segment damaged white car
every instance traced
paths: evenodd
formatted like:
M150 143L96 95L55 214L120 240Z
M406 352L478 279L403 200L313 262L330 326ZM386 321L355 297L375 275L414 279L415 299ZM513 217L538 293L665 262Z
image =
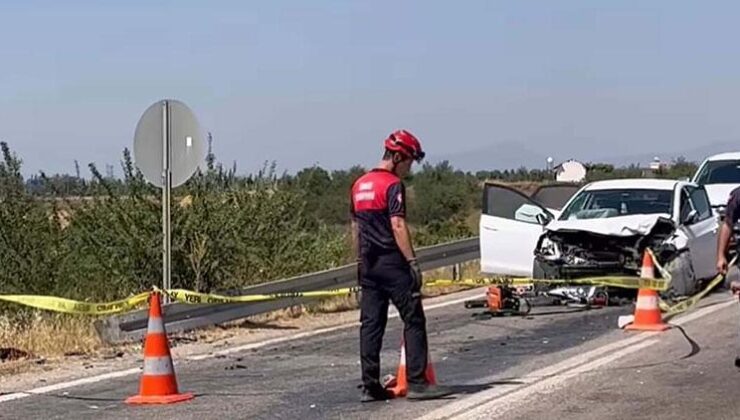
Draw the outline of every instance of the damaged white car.
M571 187L572 194L562 206L567 188L558 185L557 201L553 202L541 191L530 197L508 186L488 183L485 187L480 229L481 272L491 275L520 276L538 278L570 279L595 276L639 276L644 249L649 247L672 276L671 289L662 295L667 298L679 298L693 294L702 287L702 282L716 276L715 262L716 240L719 225L704 188L694 183L674 180L638 179L624 179L593 182L583 187ZM574 287L559 291L565 297L592 297L600 288ZM610 290L610 292L634 294L634 291Z

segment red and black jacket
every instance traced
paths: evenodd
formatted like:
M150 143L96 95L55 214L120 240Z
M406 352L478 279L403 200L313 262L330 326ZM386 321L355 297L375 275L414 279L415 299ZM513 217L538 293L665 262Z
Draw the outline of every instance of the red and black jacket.
M358 225L360 252L362 258L374 257L390 253L401 253L396 243L391 224L391 217L406 217L406 205L405 188L399 177L392 172L384 169L376 168L357 179L351 188L351 214Z

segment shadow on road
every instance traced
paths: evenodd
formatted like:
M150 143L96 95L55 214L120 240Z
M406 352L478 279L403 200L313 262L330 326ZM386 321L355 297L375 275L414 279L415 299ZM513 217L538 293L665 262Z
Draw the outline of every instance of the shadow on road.
M251 329L280 330L297 330L300 328L296 326L285 326L279 325L263 322L255 322L250 320L246 320L228 328L221 328L224 329L236 328Z
M497 385L517 385L524 384L524 382L513 380L501 380L499 381L493 381L485 384L467 385L446 385L450 388L457 394L472 394L488 390L492 388Z
M42 397L62 399L71 400L93 402L103 402L124 403L120 398L111 398L91 397L87 397L71 395L59 394L52 394L46 393L44 394L28 393L29 395L33 395L37 397Z

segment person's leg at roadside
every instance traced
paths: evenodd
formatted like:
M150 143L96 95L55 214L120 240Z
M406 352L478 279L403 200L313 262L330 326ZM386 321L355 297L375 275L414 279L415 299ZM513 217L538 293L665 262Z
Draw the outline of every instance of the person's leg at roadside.
M387 289L393 303L397 309L404 324L404 340L407 358L406 364L409 389L407 399L433 399L450 395L454 392L446 387L429 384L426 378L426 372L428 361L428 340L426 328L426 321L420 293L413 289L413 282L408 270L403 265L394 267L385 267L388 274L388 281L383 284Z
M404 324L404 340L407 357L407 368L409 385L424 385L426 382L425 373L427 365L428 347L425 316L421 307L421 299L417 297L412 297L410 293L405 293L401 292L393 295L392 299Z
M386 392L380 383L380 354L382 347L382 342L387 322L387 314L389 305L388 298L383 290L372 286L363 284L360 305L361 314L360 341L360 346L363 392L362 402L387 399L391 396Z

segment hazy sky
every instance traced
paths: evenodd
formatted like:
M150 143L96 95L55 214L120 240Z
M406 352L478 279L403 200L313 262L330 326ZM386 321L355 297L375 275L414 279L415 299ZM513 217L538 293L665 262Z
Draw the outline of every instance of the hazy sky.
M740 2L679 1L376 1L182 1L129 0L121 2L4 0L0 4L0 139L8 142L25 161L25 171L73 172L73 161L117 164L123 148L132 146L134 128L142 112L156 100L167 97L183 100L196 112L204 129L213 132L216 157L230 165L235 159L241 171L257 170L265 160L276 160L280 168L291 170L316 163L332 168L376 162L382 140L395 127L406 127L420 136L429 154L439 156L485 148L500 142L521 142L557 157L634 153L647 144L662 148L682 148L719 141L740 140Z

